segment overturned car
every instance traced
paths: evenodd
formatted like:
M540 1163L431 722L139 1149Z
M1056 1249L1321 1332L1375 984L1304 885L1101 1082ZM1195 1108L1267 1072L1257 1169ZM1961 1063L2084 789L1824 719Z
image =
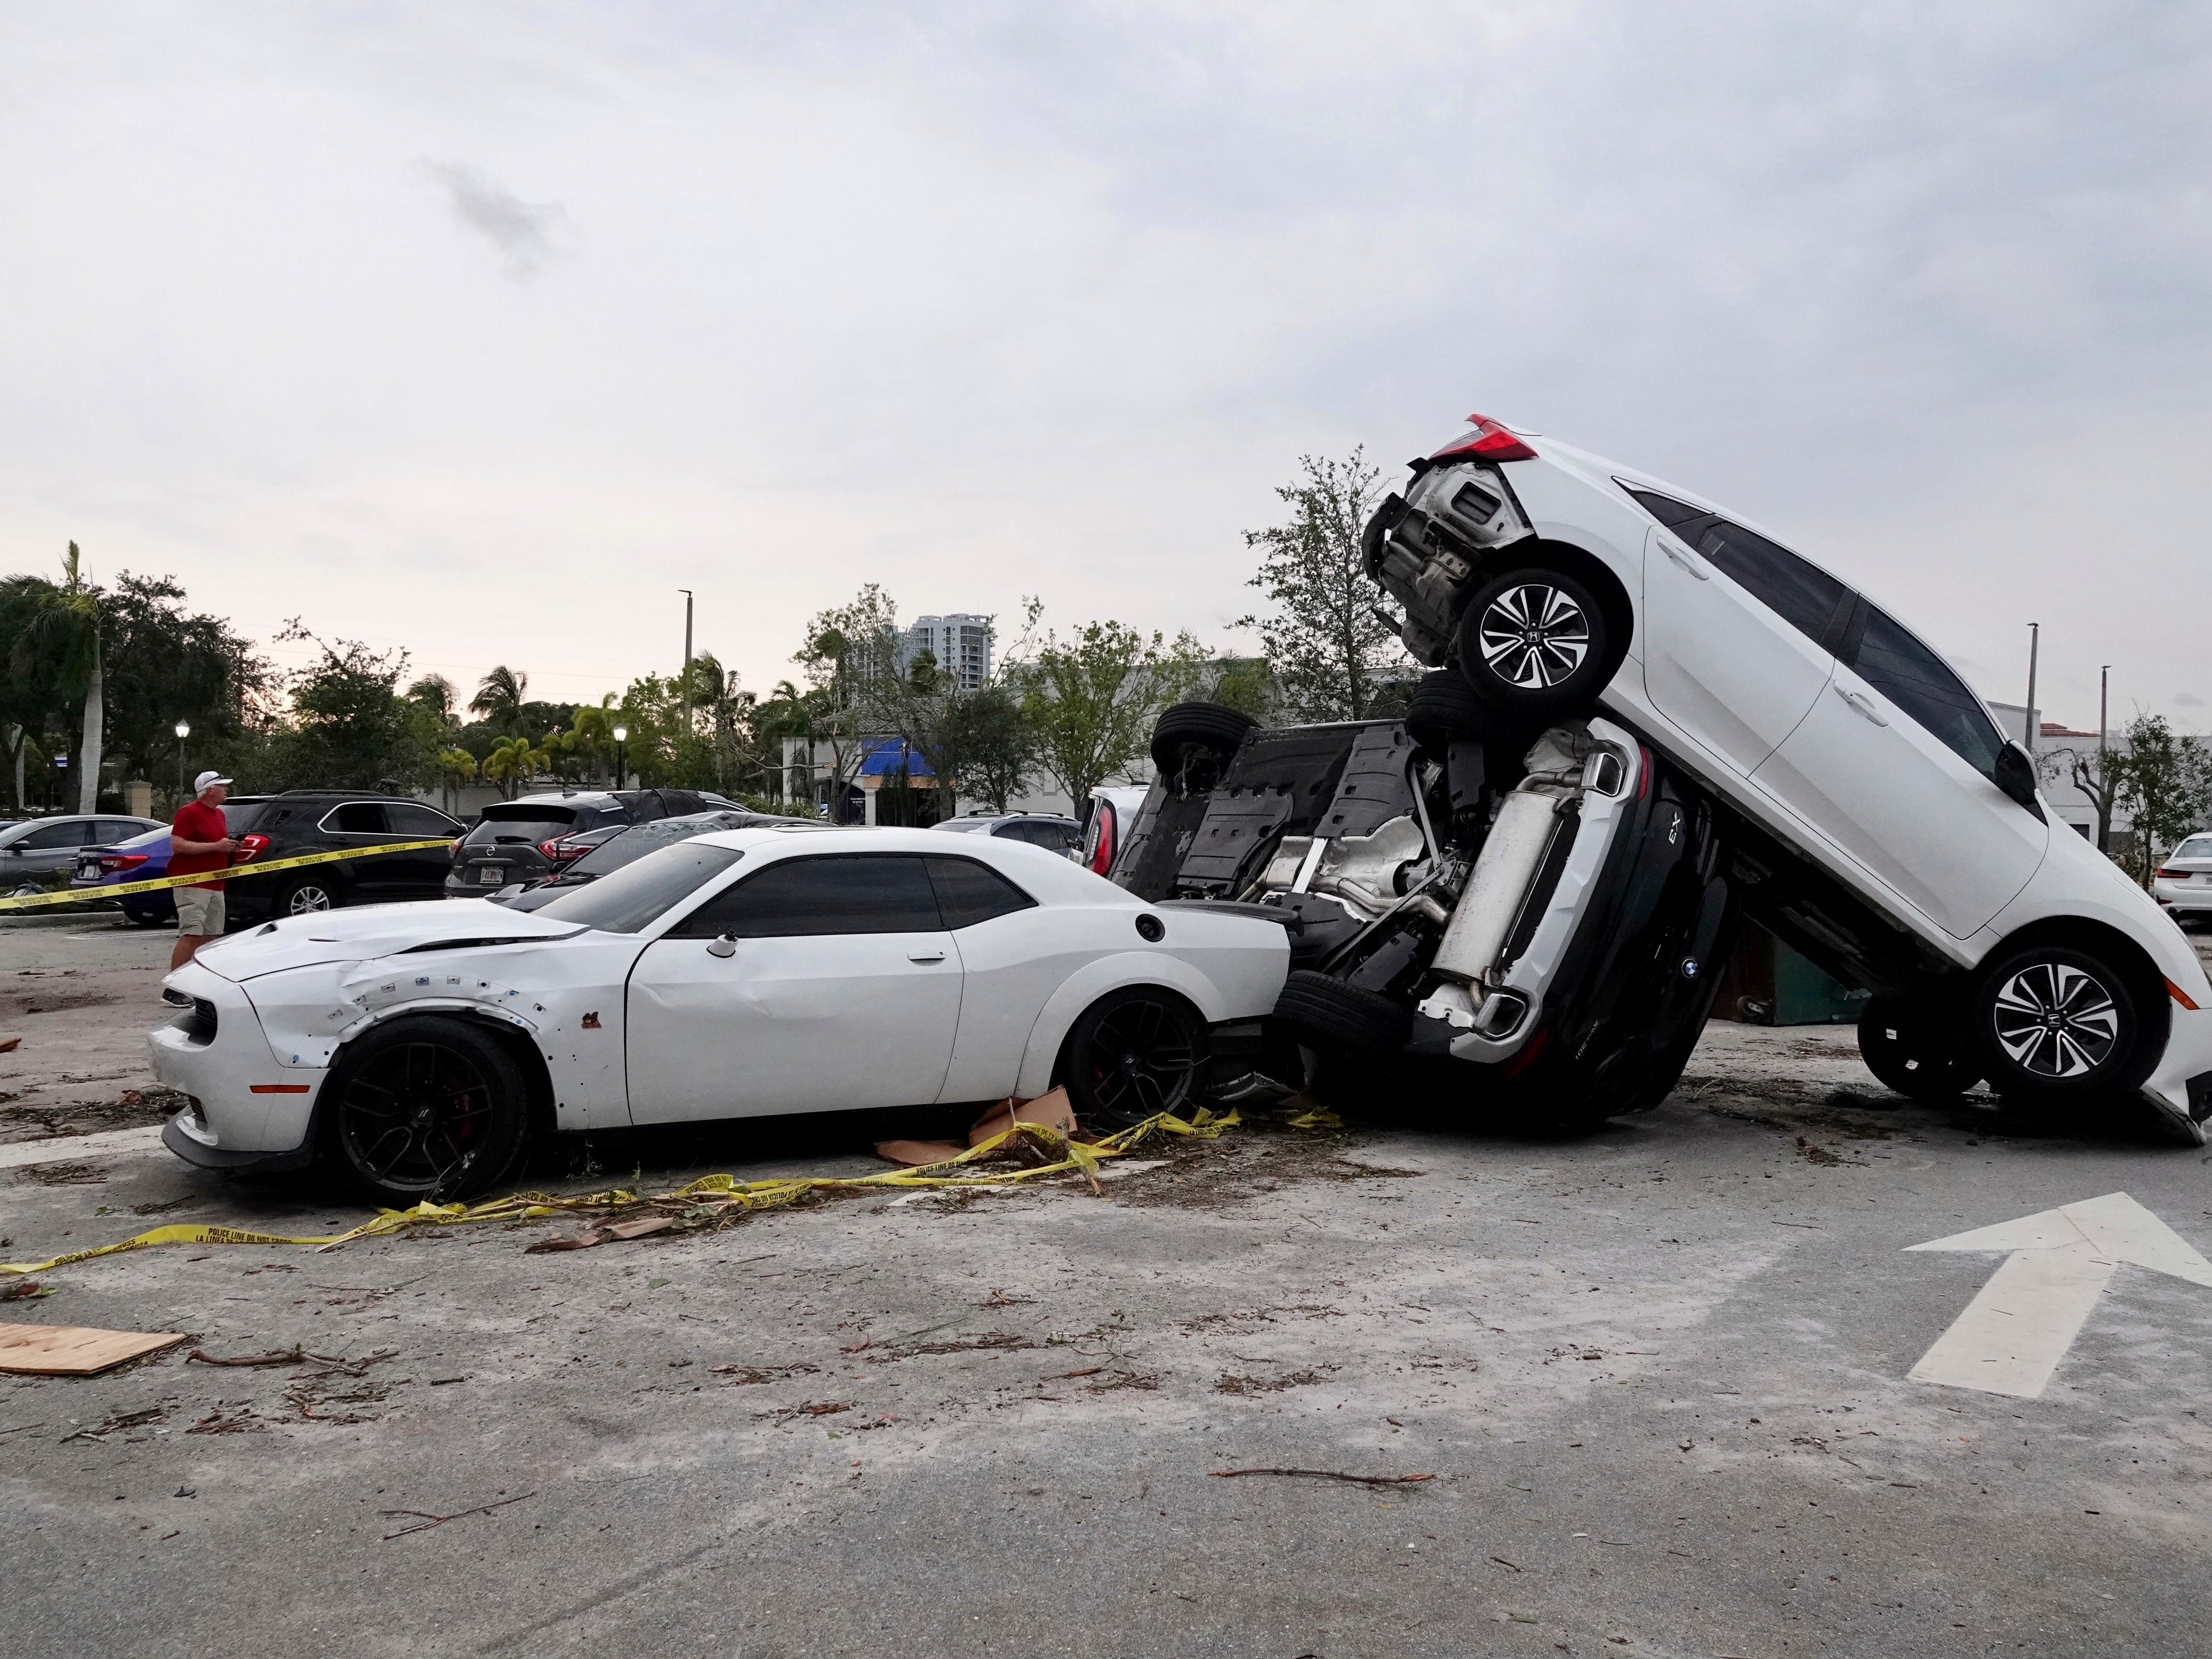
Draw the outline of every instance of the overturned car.
M1272 915L1290 933L1291 970L1275 1011L1278 1033L1338 1069L1335 1081L1389 1074L1407 1063L1458 1061L1480 1070L1489 1102L1561 1127L1577 1127L1661 1101L1680 1074L1709 1008L1716 963L1736 917L1717 817L1701 793L1621 726L1601 717L1564 721L1531 734L1474 704L1448 674L1426 681L1405 719L1246 732L1228 749L1225 711L1186 707L1164 717L1155 744L1163 773L1115 870L1116 880L1155 902Z
M1859 1042L1871 1070L1901 1093L1941 1102L1984 1080L2010 1103L2082 1112L2138 1097L2196 1145L2212 1118L2212 981L2171 919L2088 842L2054 824L2027 757L1941 656L1869 598L1725 508L1644 472L1478 416L1384 501L1365 530L1364 562L1409 653L1431 669L1402 720L1260 732L1231 711L1200 704L1168 710L1155 738L1159 779L1114 860L1114 878L1147 897L1261 907L1290 927L1294 963L1277 1018L1308 1049L1355 1064L1443 1054L1481 1068L1506 1098L1558 1121L1586 1121L1663 1098L1693 1045L1732 927L1753 920L1868 998Z

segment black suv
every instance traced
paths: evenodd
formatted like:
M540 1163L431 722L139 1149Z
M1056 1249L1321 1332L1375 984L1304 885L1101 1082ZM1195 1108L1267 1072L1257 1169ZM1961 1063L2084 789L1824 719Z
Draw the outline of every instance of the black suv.
M451 853L450 869L444 874L442 890L445 897L485 897L508 885L537 882L592 850L594 842L580 839L593 831L711 811L745 811L738 804L714 794L664 787L614 792L578 791L539 793L488 806Z
M233 931L273 918L358 904L439 898L450 854L439 847L318 865L257 878L252 866L310 853L333 852L398 841L452 841L464 833L461 823L422 801L367 792L296 790L264 798L235 799L224 804L227 828L240 841L226 881L228 927Z

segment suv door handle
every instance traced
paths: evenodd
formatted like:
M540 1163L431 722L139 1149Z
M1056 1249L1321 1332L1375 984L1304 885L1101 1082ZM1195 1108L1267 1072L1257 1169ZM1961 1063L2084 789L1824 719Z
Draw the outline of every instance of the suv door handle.
M1694 558L1688 550L1670 535L1662 531L1655 532L1657 543L1662 552L1695 580L1709 580L1711 573Z
M909 953L908 961L922 964L941 962L945 959L945 953L940 951L932 953Z
M1861 695L1839 684L1832 687L1855 712L1878 726L1887 726L1888 721L1869 701Z

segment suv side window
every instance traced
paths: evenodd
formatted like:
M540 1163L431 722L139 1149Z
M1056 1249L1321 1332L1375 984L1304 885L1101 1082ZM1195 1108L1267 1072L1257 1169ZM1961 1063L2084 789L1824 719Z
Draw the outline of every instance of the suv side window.
M421 804L388 804L384 810L392 832L406 838L420 839L456 837L461 833L461 825L436 810Z
M1036 901L1002 875L977 860L958 856L927 855L926 860L945 929L957 930L1036 905Z
M1856 597L1844 584L1776 543L1713 514L1648 490L1632 489L1628 492L1655 518L1765 605L1826 649L1835 651Z
M2004 740L1977 696L1925 646L1880 610L1865 603L1863 630L1848 659L1860 677L1984 776L1991 776Z
M791 859L778 862L736 884L672 929L671 938L710 939L727 933L741 939L823 935L938 932L945 926L921 854L863 854Z
M383 834L387 832L385 808L380 804L370 802L347 802L337 806L323 819L321 827L327 830L345 834Z

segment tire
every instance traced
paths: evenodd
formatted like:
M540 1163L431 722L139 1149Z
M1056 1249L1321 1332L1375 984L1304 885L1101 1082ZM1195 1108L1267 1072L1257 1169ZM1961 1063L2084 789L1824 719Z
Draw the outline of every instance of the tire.
M313 873L298 878L286 885L272 905L271 916L313 915L341 907L345 903L343 890L332 879Z
M2044 945L2010 953L1979 976L1972 1001L1972 1037L1988 1080L2004 1097L2030 1105L2065 1106L2126 1091L2142 1079L2141 1021L2124 976L2104 958L2071 947Z
M1316 971L1299 970L1289 974L1272 1017L1275 1025L1301 1044L1324 1056L1372 1066L1396 1064L1411 1035L1411 1012L1382 994L1350 986Z
M327 1083L321 1113L321 1157L331 1171L360 1194L378 1203L402 1208L425 1200L450 1201L480 1195L512 1170L523 1149L528 1128L529 1083L505 1045L465 1018L423 1014L377 1028L350 1046Z
M1502 574L1478 589L1461 617L1455 634L1456 665L1476 698L1493 709L1528 716L1551 716L1580 711L1592 706L1614 667L1608 623L1591 590L1575 578L1548 568L1529 567Z
M1088 1007L1072 1027L1062 1052L1061 1077L1079 1119L1094 1129L1110 1131L1127 1127L1163 1112L1182 1112L1194 1108L1201 1091L1210 1054L1206 1023L1192 1006L1173 992L1149 987L1132 987L1109 993Z
M1172 779L1183 774L1194 758L1193 750L1209 761L1215 773L1226 767L1248 732L1258 723L1249 715L1225 705L1203 701L1171 705L1158 716L1151 740L1150 754L1161 775Z
M1949 1104L1983 1079L1984 1063L1954 1017L1946 1018L1943 1012L1878 997L1869 1001L1857 1024L1857 1041L1863 1060L1877 1079L1893 1092L1927 1104Z

